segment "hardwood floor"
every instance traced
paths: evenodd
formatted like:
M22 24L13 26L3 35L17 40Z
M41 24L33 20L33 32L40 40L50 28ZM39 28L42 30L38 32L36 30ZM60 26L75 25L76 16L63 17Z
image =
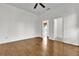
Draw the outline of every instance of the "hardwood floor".
M53 40L48 40L48 42L47 49L43 49L42 43L42 39L37 37L38 38L34 38L25 40L18 41L16 42L5 43L7 44L0 44L0 56L79 56L79 47L77 46L66 44L62 42Z

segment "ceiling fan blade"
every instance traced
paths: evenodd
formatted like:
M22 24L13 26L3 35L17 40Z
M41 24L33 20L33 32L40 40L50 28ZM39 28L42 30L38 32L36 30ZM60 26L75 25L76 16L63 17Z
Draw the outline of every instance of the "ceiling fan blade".
M42 3L39 3L44 9L45 7Z
M34 7L34 9L37 7L38 3L36 3Z

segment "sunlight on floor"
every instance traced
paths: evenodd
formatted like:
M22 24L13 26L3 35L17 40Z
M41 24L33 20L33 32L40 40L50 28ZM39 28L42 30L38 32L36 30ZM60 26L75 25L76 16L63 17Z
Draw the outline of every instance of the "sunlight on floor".
M47 43L48 41L47 40L49 39L45 38L44 38L42 42L43 52L42 52L44 56L46 54L47 48Z

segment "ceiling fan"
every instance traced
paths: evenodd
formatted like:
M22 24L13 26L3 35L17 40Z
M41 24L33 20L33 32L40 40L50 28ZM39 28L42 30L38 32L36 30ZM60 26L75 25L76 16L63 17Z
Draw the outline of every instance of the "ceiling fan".
M42 7L45 8L45 5L41 3L37 3L36 3L34 7L35 10L36 8L38 5L38 4Z

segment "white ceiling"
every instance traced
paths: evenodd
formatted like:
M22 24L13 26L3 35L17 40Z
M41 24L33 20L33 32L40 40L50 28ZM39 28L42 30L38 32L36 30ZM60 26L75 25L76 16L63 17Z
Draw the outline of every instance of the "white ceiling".
M53 10L58 7L64 5L61 3L43 3L45 6L45 8L42 8L39 4L36 9L33 9L35 4L36 3L8 3L8 4L16 7L19 8L23 9L34 14L39 15L40 15L50 10Z
M43 3L45 6L45 8L42 8L39 4L36 9L33 9L35 5L35 3L8 3L8 5L15 6L15 7L23 9L36 15L40 15L45 13L51 10L51 12L53 12L57 10L58 11L62 6L63 8L61 10L65 7L67 7L64 9L67 9L73 7L73 4L74 5L78 5L79 6L79 4L75 4L74 2L74 4L70 3L71 4L67 3ZM75 7L77 6L74 6ZM78 8L78 7L77 7L77 8Z

